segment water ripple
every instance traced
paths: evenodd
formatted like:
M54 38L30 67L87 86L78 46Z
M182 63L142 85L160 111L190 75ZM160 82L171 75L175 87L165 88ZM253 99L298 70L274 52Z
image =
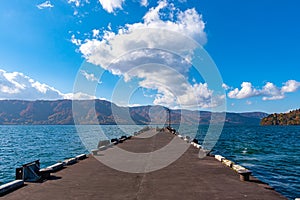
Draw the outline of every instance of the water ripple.
M278 191L290 199L300 197L300 130L300 126L270 126L266 127L256 126L225 126L223 131L214 149L215 153L218 153L251 170L256 177L272 186ZM87 152L78 135L75 126L0 126L0 184L13 180L15 175L15 168L20 166L25 163L40 159L42 167L48 166L62 160ZM87 134L84 135L91 138L91 142L96 148L97 142L93 137L102 137L98 130L97 126L81 126L80 129ZM109 138L117 137L126 134L116 126L110 125L101 127ZM209 126L200 126L196 137L200 142L204 138ZM132 133L136 131L136 126L126 126L127 133ZM180 134L188 135L193 128L187 126L182 128L185 132Z

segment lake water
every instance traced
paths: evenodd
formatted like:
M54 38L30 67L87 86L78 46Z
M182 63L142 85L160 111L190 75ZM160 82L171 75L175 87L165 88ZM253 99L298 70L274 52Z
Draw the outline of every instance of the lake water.
M291 199L293 199L300 196L300 126L271 126L267 127L255 126L225 126L216 145L213 150L215 154L220 154L233 161L251 170L256 177L274 187L276 191ZM81 141L75 126L40 126L0 126L0 185L7 182L14 180L15 172L15 168L19 167L23 164L39 159L41 163L41 167L45 167L68 158L84 153L88 153ZM133 133L142 127L136 126L123 126L121 130L117 126L109 125L101 126L101 130L105 132L108 138L118 137L127 133ZM94 137L99 133L99 126L80 126L80 133L85 132L84 135ZM202 140L208 128L207 126L201 126L198 131L196 138ZM181 135L188 135L190 127L181 128ZM96 144L98 140L91 140ZM101 139L101 135L97 139Z

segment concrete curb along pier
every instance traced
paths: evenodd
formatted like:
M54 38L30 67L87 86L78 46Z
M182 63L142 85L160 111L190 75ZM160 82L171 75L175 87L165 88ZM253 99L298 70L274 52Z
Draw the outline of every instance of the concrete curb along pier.
M240 176L240 180L243 181L249 181L250 176L252 173L251 171L241 166L236 164L232 161L231 161L220 155L214 155L215 159L216 159L228 167L232 169L237 172ZM179 134L177 136L184 141L189 143L196 148L201 150L207 155L211 152L209 151L208 151L202 148L202 147L195 138L191 142L191 140L189 136L185 136L185 137ZM176 135L176 132L172 132L167 129L163 129L164 131L168 131Z
M28 181L31 182L42 182L46 180L51 179L51 173L54 173L59 171L63 169L65 167L63 166L71 165L76 163L80 160L83 160L89 157L85 154L81 154L73 158L68 159L63 162L59 162L45 168L39 169L39 161L35 161L24 165L23 166L22 168L17 168L16 171L16 180L10 182L2 185L0 185L0 197L5 195L18 189L24 186L27 181L26 177L30 175L32 178L32 174L28 175L27 176L24 169L28 164L32 165L33 164L37 164L37 168L35 168L36 172L32 169L29 170L34 172L32 172L33 174L37 176L35 181ZM20 171L18 170L23 169Z
M0 186L0 196L2 196L19 188L23 186L24 185L24 181L22 180L17 180L10 182Z
M231 161L220 155L215 155L215 158L219 161L223 163L223 164L237 172L240 176L240 180L243 181L249 181L250 177L250 176L252 173L252 172L244 167L234 163L234 162Z
M162 169L148 173L128 173L115 170L103 164L92 156L88 158L55 173L55 179L38 184L27 183L28 185L6 195L5 200L20 199L25 200L46 199L66 200L81 199L85 200L112 199L128 200L130 199L151 200L178 200L187 199L187 200L216 199L286 199L274 190L270 190L268 185L264 184L253 178L249 181L240 181L238 174L211 156L207 156L202 159L198 158L199 149L191 145L186 152L176 161ZM150 152L161 148L172 140L176 136L168 132L158 132L156 135L146 138L133 137L118 144L118 147L131 152ZM113 146L104 151L111 150ZM183 143L188 144L183 139ZM101 151L98 156L101 156Z

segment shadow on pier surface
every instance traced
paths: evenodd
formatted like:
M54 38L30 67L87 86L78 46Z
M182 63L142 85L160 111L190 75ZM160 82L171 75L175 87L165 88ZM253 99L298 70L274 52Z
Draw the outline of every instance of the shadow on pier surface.
M211 157L206 157L202 159L198 158L198 150L191 145L186 152L180 158L170 165L162 169L148 173L129 173L117 171L106 166L91 156L87 159L54 174L55 177L62 177L55 180L47 181L40 184L30 184L24 187L3 197L7 200L15 199L30 200L34 199L52 200L81 199L85 200L114 199L126 200L127 199L156 200L167 199L177 200L186 199L186 200L213 199L286 199L275 191L269 189L267 185L252 177L250 182L243 182L239 180L239 175L235 172ZM134 137L118 145L118 147L134 152L149 152L159 149L171 141L174 136L172 134L162 132L148 138L138 138Z

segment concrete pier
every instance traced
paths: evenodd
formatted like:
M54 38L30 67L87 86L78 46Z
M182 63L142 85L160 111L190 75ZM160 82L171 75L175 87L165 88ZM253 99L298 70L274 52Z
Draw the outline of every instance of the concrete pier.
M106 166L100 162L91 155L86 159L52 174L48 181L41 183L26 183L26 186L3 197L7 200L17 199L28 200L42 199L61 200L72 199L94 200L104 199L121 200L131 199L144 200L170 200L229 199L286 199L267 185L252 177L247 181L240 181L239 174L212 157L206 157L202 159L198 158L199 149L191 145L187 151L177 160L168 166L162 169L148 173L129 173L117 171ZM132 152L150 152L161 148L172 140L175 136L168 132L161 132L149 138L141 138L133 137L124 141L116 146Z

